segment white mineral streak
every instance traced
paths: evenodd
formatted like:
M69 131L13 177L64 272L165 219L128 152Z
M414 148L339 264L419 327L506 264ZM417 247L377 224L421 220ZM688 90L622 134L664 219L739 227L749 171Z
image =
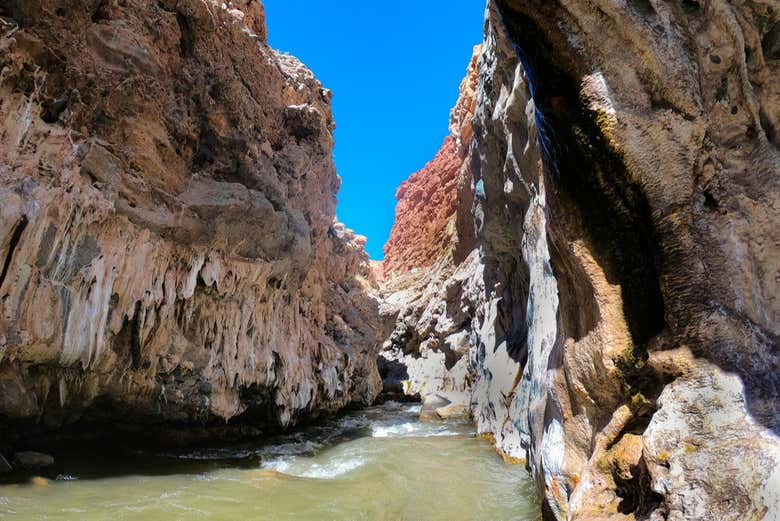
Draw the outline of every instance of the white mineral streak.
M553 419L546 428L541 443L541 461L544 472L545 493L551 507L559 519L565 517L565 505L568 500L566 489L561 485L565 466L565 443L563 425L557 420ZM554 497L555 491L559 491L560 497Z
M170 352L154 363L167 370L169 364L180 363L187 368L205 364L201 371L205 378L226 388L219 400L212 398L210 405L213 413L228 418L242 412L236 388L253 384L272 385L277 388L276 403L291 410L305 409L312 401L315 385L322 385L326 399L333 399L337 392L345 390L341 353L335 347L321 348L317 356L322 358L317 367L311 365L313 339L308 335L313 326L298 313L299 297L265 290L271 269L271 264L223 259L215 252L197 255L185 262L171 245L127 225L107 232L105 237L86 238L75 230L59 230L51 248L72 253L60 256L55 281L44 283L38 294L64 288L66 276L79 276L78 287L68 289L69 296L52 310L37 301L43 314L35 317L45 323L58 321L55 310L65 308L64 336L58 362L63 368L78 364L86 370L99 370L115 363L117 354L106 346L107 340L118 334L126 322L138 321L141 342L150 350L163 353L167 342L178 336L178 330L169 324L176 319L185 329L203 319L195 300L198 279L224 299L221 305L208 307L210 318L202 326L208 348L201 356L183 351ZM37 246L43 233L53 223L41 218L30 221L25 233L35 238L23 244L16 255L36 255L33 251L25 252L25 248ZM100 256L83 260L88 263L76 273L68 272L66 267L78 265L86 243L92 240L101 245ZM28 285L37 272L21 269L12 293L13 298L26 298L16 294ZM60 396L67 403L67 385L60 381ZM125 237L124 241L111 240L116 232ZM275 363L274 355L279 356L284 372ZM52 340L57 340L57 331L51 330ZM281 419L289 421L289 412Z
M774 465L768 478L763 485L761 490L763 501L767 508L767 513L765 514L764 521L776 521L780 520L780 441L777 437L770 433L764 432L764 435L772 439L773 446L771 450L775 453L774 461Z
M491 433L495 438L496 446L509 456L516 458L526 457L518 433L512 420L510 409L521 367L518 363L511 359L507 351L505 342L496 345L495 327L498 299L493 299L485 304L485 316L482 328L479 333L480 345L472 362L476 376L473 401L474 415L479 433Z
M544 179L540 178L539 191L532 200L524 222L523 257L529 269L530 280L526 319L528 331L528 360L524 369L513 417L528 452L529 466L534 477L544 471L545 491L549 495L557 488L552 486L552 481L562 478L564 455L564 442L562 425L555 418L547 427L545 414L550 414L548 400L557 401L552 384L556 369L551 367L553 350L557 336L558 286L550 264L550 256L547 237L547 222L545 210L545 188ZM551 505L558 505L561 500L550 497ZM563 491L565 503L565 487L560 487ZM558 407L552 407L552 411L558 411Z

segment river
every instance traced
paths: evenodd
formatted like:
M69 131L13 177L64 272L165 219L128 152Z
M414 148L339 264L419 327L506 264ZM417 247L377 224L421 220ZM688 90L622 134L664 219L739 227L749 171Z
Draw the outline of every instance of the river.
M487 441L477 438L472 425L463 421L419 422L419 405L391 403L351 412L329 422L253 444L171 453L94 454L57 454L56 476L33 478L22 484L0 485L0 520L188 520L313 520L424 521L431 520L538 521L540 514L531 481L522 467L505 464Z

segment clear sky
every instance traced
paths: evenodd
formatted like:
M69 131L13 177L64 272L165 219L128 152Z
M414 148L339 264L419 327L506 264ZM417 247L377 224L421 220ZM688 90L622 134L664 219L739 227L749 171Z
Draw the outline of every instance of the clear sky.
M270 46L297 56L312 70L325 87L334 91L333 108L337 127L335 155L336 166L343 180L337 211L339 220L369 239L367 247L372 259L380 259L394 220L395 192L400 183L432 159L448 133L449 111L457 100L459 84L465 74L473 46L481 42L485 0L397 0L392 3L350 0L264 0Z

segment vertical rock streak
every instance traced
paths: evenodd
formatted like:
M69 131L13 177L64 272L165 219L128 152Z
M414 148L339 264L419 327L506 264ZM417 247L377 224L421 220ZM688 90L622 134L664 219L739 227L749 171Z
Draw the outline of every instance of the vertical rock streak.
M562 429L560 424L561 412L553 385L556 359L553 355L558 329L558 285L552 270L547 239L547 219L545 213L545 186L543 180L539 184L539 193L533 195L524 224L523 245L523 258L529 270L529 290L526 317L526 325L528 332L528 357L525 365L518 395L515 399L516 405L510 413L510 418L516 418L515 423L524 441L523 446L528 452L529 467L533 476L538 477L544 472L545 492L554 491L552 480L562 479L564 451ZM553 505L555 498L550 498Z

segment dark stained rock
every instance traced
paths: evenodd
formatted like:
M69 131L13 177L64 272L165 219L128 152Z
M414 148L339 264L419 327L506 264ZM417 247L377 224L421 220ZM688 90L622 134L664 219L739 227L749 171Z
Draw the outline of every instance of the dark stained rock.
M28 470L34 470L41 469L52 466L55 461L53 457L47 454L31 451L15 452L13 459L14 468Z
M0 474L5 473L11 472L12 471L12 467L9 463L4 457L3 455L0 455Z

